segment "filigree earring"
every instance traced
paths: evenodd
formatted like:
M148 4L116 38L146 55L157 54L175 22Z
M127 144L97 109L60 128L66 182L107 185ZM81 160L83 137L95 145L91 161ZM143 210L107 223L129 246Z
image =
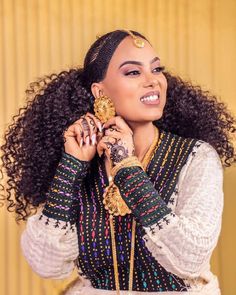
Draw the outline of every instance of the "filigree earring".
M107 96L102 94L97 98L95 98L94 107L94 112L96 117L103 123L104 123L110 119L111 118L115 116L115 108L113 103L111 99Z

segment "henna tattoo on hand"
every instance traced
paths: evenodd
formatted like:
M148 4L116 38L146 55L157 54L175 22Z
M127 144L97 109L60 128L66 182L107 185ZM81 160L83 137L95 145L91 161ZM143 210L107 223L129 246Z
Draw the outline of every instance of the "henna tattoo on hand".
M128 150L124 145L122 141L120 140L115 139L115 143L105 142L109 150L110 148L110 158L112 161L114 165L115 165L120 162L124 159L128 157L129 155Z
M129 156L128 151L129 150L125 148L125 147L118 144L114 144L116 145L112 145L111 150L111 154L110 156L113 163L114 164L116 164L120 162L124 159L128 157Z
M93 131L95 131L96 128L93 120L91 118L90 120L90 125L94 126L92 128Z
M86 119L84 118L82 118L82 122L81 123L83 127L85 132L90 132L90 128L88 123Z

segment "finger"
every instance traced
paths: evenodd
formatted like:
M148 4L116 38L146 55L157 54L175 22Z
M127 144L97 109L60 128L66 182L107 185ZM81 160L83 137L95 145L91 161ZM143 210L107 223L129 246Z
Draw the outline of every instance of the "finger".
M87 113L85 117L89 122L90 126L90 137L93 145L95 145L97 141L97 136L99 135L103 135L102 130L102 125L101 123L93 114Z
M83 135L82 130L82 125L81 127L79 123L73 123L69 128L65 130L63 136L64 134L64 138L67 140L73 139L73 141L76 137L77 142L79 142L81 147L81 145L80 141L81 143L82 133ZM83 144L83 139L82 142Z
M68 128L64 130L63 135L64 138L69 137L74 137L75 136L75 132L71 129L73 128Z
M111 130L110 131L111 128L105 130L105 135L110 136L116 138L120 138L121 137L121 133L118 131L113 130L115 129Z
M104 135L102 133L98 132L98 134L96 136L96 143L99 143L101 139L102 139Z
M88 114L87 115L86 113L85 118L89 124L90 128L90 131L93 131L89 133L92 133L93 134L94 132L95 134L98 128L95 121L94 122L94 118Z
M77 135L81 135L82 131L82 127L80 125L78 128L78 124L80 123L73 123L73 124L68 127L70 128L65 129L65 130L63 134L65 138L65 136L68 137L76 137Z
M75 124L76 126L76 124L80 126L80 134L82 138L83 134L83 127L81 123L81 119L83 117L79 117L81 118L77 120L73 122L73 124L71 126L73 129ZM78 132L78 129L77 130Z
M102 140L98 143L97 147L97 151L100 158L101 156L105 150L106 151L108 152L108 148L106 144Z
M87 113L86 116L90 117L94 122L100 133L101 131L102 133L102 124L100 120L94 115L90 113Z
M108 136L104 136L102 140L102 142L107 144L107 142L109 147L109 144L114 145L116 142L117 144L118 139L114 138L116 137Z
M79 122L74 124L74 128L76 135L77 142L78 142L80 147L84 146L83 145L83 128L82 126Z
M103 128L108 128L113 125L114 125L119 129L129 132L131 132L131 134L133 134L132 130L130 128L127 124L122 117L118 116L114 117L113 117L108 120L103 126Z
M108 148L106 149L111 149L112 146L117 143L120 139L117 139L110 136L103 136L101 140L99 141L98 145L103 145L101 146Z
M93 123L91 124L90 120L88 117L84 116L81 118L81 122L80 122L82 126L83 130L83 139L87 146L88 145L90 144L90 136L92 136L93 132L93 127L94 127Z

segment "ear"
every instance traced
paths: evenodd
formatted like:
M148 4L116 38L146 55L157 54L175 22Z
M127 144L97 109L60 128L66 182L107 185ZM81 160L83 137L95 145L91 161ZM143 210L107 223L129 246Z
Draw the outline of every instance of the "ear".
M91 87L91 91L94 97L97 98L101 95L101 92L103 92L103 88L101 82L97 83L99 82L94 82L96 83L92 83Z

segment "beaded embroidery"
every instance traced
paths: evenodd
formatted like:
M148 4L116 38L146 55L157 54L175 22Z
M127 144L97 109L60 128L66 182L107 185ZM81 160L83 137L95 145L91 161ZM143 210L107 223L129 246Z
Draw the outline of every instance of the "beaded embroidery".
M83 234L78 230L79 240L79 252L78 265L82 270L83 275L90 279L93 287L101 289L111 290L115 290L115 284L112 260L109 219L109 215L106 211L102 203L102 196L105 188L109 182L106 174L104 162L98 158L93 160L91 173L86 178L86 182L85 186L90 188L84 199L82 196L80 201L87 205L87 211L82 213L78 228L83 224ZM151 178L156 189L157 189L160 182L162 186L161 198L164 196L166 201L169 197L177 181L178 175L193 147L196 143L196 140L181 138L165 131L161 131L161 143L154 153L147 169L148 180L142 173L142 169L135 167L124 169L120 174L125 173L124 178L127 178L127 182L122 182L122 186L128 186L129 181L137 186L142 187ZM143 237L145 233L142 223L138 221L137 223L135 253L134 273L133 290L142 291L187 291L187 286L182 279L173 274L169 273L155 260L150 252L145 245ZM120 289L123 290L128 290L129 266L129 258L131 239L131 229L133 213L122 217L120 216L114 217L115 225ZM160 214L160 222L168 223L173 213L166 206L162 198L159 205L163 206L163 210ZM171 141L172 143L165 165L160 166ZM140 204L150 197L153 193L150 189L147 194L143 195ZM156 213L157 207L151 207L155 202L150 201L146 206L151 210ZM170 182L171 188L170 190L166 184L169 180L170 174L174 183ZM159 173L160 180L156 178L156 173ZM92 213L96 207L96 217ZM129 169L133 169L132 174L128 173ZM131 190L137 198L135 190ZM172 168L167 169L171 162ZM130 193L124 189L124 193ZM182 147L181 153L178 149ZM176 152L181 154L176 156ZM152 212L147 213L151 216ZM147 215L142 217L146 219ZM92 235L91 231L96 233Z
M123 169L117 175L117 179L125 199L132 209L132 213L125 216L114 216L115 226L120 290L128 290L129 267L132 217L140 215L137 219L134 270L133 290L140 291L187 291L188 287L184 280L173 274L166 271L155 259L145 245L143 224L151 226L156 223L161 227L163 223L167 224L174 214L169 207L173 201L171 197L173 193L177 193L176 185L179 174L194 146L199 146L201 142L194 139L186 139L160 129L160 143L154 152L145 174L140 168L134 167ZM76 170L76 182L72 185L75 175L68 173L67 177L60 177L62 181L57 183L58 177L54 180L56 184L52 184L52 189L58 189L58 191L49 191L48 203L44 213L48 217L66 221L76 224L78 236L79 255L77 260L77 264L81 274L90 280L94 288L109 290L115 290L109 221L109 214L104 207L102 198L105 187L109 184L104 165L101 158L95 157L91 163L91 169L85 166L83 177L79 178L82 170L78 160ZM66 184L65 192L71 194L64 196L60 193Z

